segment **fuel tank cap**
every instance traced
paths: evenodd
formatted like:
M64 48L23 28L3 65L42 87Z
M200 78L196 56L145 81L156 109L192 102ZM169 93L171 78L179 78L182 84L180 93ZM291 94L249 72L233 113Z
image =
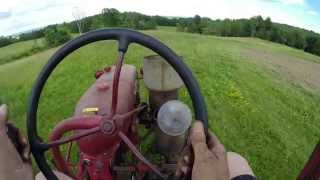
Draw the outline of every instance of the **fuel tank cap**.
M157 123L161 131L162 131L166 134L172 136L178 136L184 134L191 124L192 119L192 115L190 110L189 107L180 101L176 100L170 100L162 105L158 112L157 117Z

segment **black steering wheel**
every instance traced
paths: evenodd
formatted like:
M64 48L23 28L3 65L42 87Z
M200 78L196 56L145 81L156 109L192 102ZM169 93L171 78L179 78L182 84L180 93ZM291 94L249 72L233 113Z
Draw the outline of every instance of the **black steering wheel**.
M64 60L64 58L79 48L93 42L104 40L114 40L118 41L118 47L119 53L125 54L130 43L136 43L152 50L161 56L172 66L182 79L192 100L196 120L202 121L206 132L208 128L208 120L205 102L200 90L197 82L192 73L179 57L174 52L161 42L152 37L133 30L121 29L103 29L90 32L82 35L68 42L51 57L40 73L33 87L29 101L27 113L27 130L29 142L31 147L31 151L39 168L47 179L57 180L58 179L48 164L45 156L45 152L50 149L50 145L42 141L37 132L37 113L40 96L46 82L50 75L59 63Z

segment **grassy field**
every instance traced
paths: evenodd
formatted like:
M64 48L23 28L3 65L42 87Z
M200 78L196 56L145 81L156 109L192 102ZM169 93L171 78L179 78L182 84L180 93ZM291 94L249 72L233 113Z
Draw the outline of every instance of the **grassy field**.
M216 133L228 150L238 152L248 159L255 173L259 179L295 179L320 137L320 111L319 107L320 99L320 90L312 86L307 86L303 80L292 79L274 65L266 65L264 54L274 57L280 54L290 58L294 61L305 61L316 65L320 64L320 58L294 49L261 40L249 38L227 38L180 33L164 29L154 31L146 31L144 32L158 38L182 56L184 60L194 73L199 82L206 100L210 122L210 129ZM94 71L114 63L117 55L115 43L109 42L99 42L85 47L68 56L66 61L61 64L50 79L41 98L39 113L39 129L41 137L47 137L47 135L57 122L72 115L75 104L80 96L93 81ZM33 83L40 70L56 49L51 49L32 56L0 66L0 103L8 103L11 109L12 120L25 131L26 102ZM126 57L126 63L133 64L140 67L143 56L151 54L151 52L139 46L131 45ZM186 93L182 93L181 98L188 103L191 103ZM265 52L260 57L258 53L252 56L246 52Z
M23 57L29 56L30 55L34 53L31 51L36 51L37 48L44 48L45 46L45 42L43 38L40 39L24 41L16 43L0 48L0 65L17 59Z

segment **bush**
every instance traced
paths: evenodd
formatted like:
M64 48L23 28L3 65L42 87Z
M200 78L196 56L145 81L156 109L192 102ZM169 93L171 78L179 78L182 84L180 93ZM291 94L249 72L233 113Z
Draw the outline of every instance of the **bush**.
M55 27L49 27L45 30L44 35L45 33L45 40L47 41L48 45L48 46L52 47L60 45L70 40L71 38L71 36L69 32L63 29L59 29Z
M177 32L184 32L185 31L185 27L182 23L178 23L177 22L176 27Z
M15 41L10 37L5 37L1 36L0 39L0 47L3 47L11 44Z
M140 20L139 22L138 20L138 24L133 28L140 30L145 30L156 29L157 23L156 25L155 21L151 20Z

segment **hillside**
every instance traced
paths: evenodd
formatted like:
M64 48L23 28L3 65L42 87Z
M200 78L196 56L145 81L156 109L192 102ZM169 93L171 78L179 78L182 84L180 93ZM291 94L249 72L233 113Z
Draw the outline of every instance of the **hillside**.
M202 91L206 100L210 122L210 129L216 133L228 150L238 152L248 159L255 173L259 179L294 179L297 175L312 151L320 136L320 111L318 107L320 102L320 81L315 77L320 77L320 58L302 51L255 38L232 38L200 35L170 31L166 29L144 31L144 32L158 38L181 55L198 80ZM72 115L75 103L85 90L94 80L94 71L114 63L117 55L115 43L111 42L100 42L85 47L68 56L68 60L63 62L53 74L42 96L39 112L39 131L41 136L45 137L58 121ZM11 109L11 118L17 125L25 131L26 102L33 83L42 66L56 49L52 49L9 63L0 66L0 103L8 103ZM143 57L151 52L133 44L126 55L126 63L133 64L140 67ZM186 93L182 90L181 97L185 102L190 103Z
M31 51L38 51L45 47L45 42L43 38L39 38L41 39L37 39L31 40L18 42L4 47L0 48L0 65L17 59L31 55L33 52Z

